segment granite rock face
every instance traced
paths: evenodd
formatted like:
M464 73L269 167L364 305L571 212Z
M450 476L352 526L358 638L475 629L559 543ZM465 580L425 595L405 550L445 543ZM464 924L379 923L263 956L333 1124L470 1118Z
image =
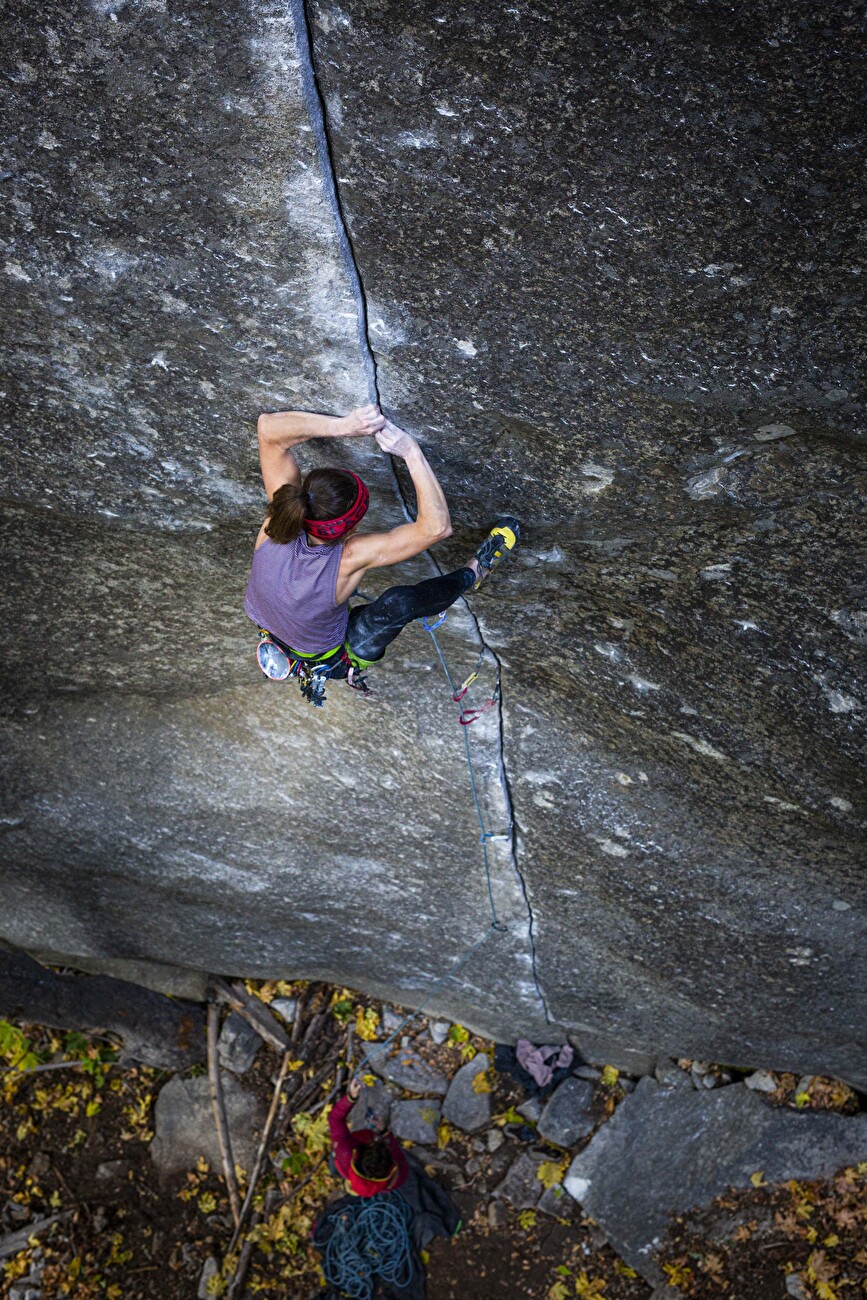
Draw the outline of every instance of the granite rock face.
M761 1170L767 1183L828 1177L846 1165L857 1163L867 1155L867 1117L772 1108L740 1084L709 1093L668 1090L645 1078L570 1165L565 1188L602 1227L620 1255L652 1284L664 1279L653 1258L668 1225L669 1216L706 1204L730 1187L749 1188L751 1175Z
M502 10L312 0L308 15L336 183L361 278L383 406L420 436L451 501L455 535L437 554L444 567L463 560L498 509L518 512L526 528L519 557L447 622L442 646L462 679L485 643L480 700L502 672L502 706L471 728L498 911L506 925L435 995L429 1009L503 1038L609 1040L643 1053L867 1077L862 1017L865 890L858 855L863 687L856 658L867 618L856 562L860 471L856 229L862 120L851 67L859 41L845 12L773 0L741 13L676 4L658 12L547 1ZM262 501L254 445L258 410L297 406L341 412L369 397L352 275L342 258L291 12L261 0L210 7L145 0L86 8L52 0L34 21L13 14L5 33L9 124L3 146L7 413L0 447L4 476L2 935L24 948L120 972L152 965L157 983L202 973L329 976L396 1001L415 1002L488 931L486 892L455 711L425 634L410 629L376 677L377 707L336 686L321 714L258 677L241 602ZM391 467L375 448L329 446L307 457L352 466L370 482L375 527L402 519ZM400 571L411 582L433 571L424 557Z

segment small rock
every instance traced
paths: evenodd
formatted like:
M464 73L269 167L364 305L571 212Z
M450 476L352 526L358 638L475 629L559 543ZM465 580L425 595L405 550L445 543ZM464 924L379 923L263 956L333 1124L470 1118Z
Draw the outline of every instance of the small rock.
M372 1051L369 1056L369 1063L374 1071L389 1082L408 1091L418 1093L430 1093L443 1096L449 1091L449 1083L445 1076L431 1067L414 1050L400 1048L395 1052L388 1052L380 1048Z
M451 1026L449 1021L431 1021L429 1024L429 1030L431 1038L437 1045L442 1045L446 1041Z
M584 1080L593 1081L598 1081L601 1077L601 1071L592 1066L584 1065L578 1065L572 1069L573 1076Z
M208 1290L208 1285L212 1278L216 1277L219 1272L219 1263L215 1256L209 1256L205 1261L199 1279L197 1293L197 1300L210 1300L211 1293Z
M466 1162L465 1169L467 1177L470 1178L474 1177L480 1170L482 1166L482 1162L478 1156L473 1156Z
M474 1151L478 1153L483 1153L487 1148L486 1142L482 1139L477 1137L471 1140L471 1146Z
M489 1068L490 1060L486 1054L480 1053L457 1071L449 1087L443 1106L443 1117L449 1122L466 1132L472 1133L489 1125L491 1117L491 1092L476 1092L474 1086L475 1079Z
M797 1300L809 1300L809 1297L812 1293L808 1291L800 1275L794 1272L787 1274L785 1281L786 1290L787 1294Z
M757 428L754 432L754 437L760 441L769 441L789 437L795 435L797 431L793 427L780 423L771 423Z
M528 1123L536 1124L541 1116L543 1108L542 1104L536 1096L528 1099L516 1108L518 1114L522 1116Z
M777 1090L777 1082L771 1073L766 1070L757 1070L742 1080L748 1089L765 1093L771 1093Z
M569 1220L577 1213L578 1209L576 1202L566 1193L562 1185L557 1185L544 1191L536 1207L541 1211L555 1218Z
M488 1207L487 1214L488 1221L491 1228L499 1228L503 1226L507 1220L508 1214L505 1206L502 1201L496 1199L491 1201Z
M702 1087L709 1090L717 1087L722 1083L721 1076L713 1072L709 1072L701 1077L701 1083Z
M559 1146L570 1147L581 1138L589 1135L595 1127L595 1120L591 1112L594 1089L592 1082L570 1077L560 1084L548 1102L538 1122L538 1133L547 1140Z
M97 1167L95 1173L95 1180L98 1182L109 1182L124 1178L127 1168L126 1160L118 1159L100 1163Z
M383 1006L381 1014L381 1024L386 1036L397 1032L403 1023L405 1016L388 1007Z
M435 1144L440 1117L440 1103L436 1101L413 1099L394 1102L391 1107L389 1126L397 1138L419 1144Z
M499 1150L505 1140L503 1135L500 1129L491 1129L487 1135L487 1148L489 1152L493 1153Z
M239 1013L232 1012L227 1018L222 1028L218 1043L218 1052L220 1063L235 1074L245 1074L252 1066L263 1041L257 1033Z
M296 998L288 997L274 999L270 1004L270 1010L277 1013L285 1022L291 1025L294 1023L298 1003Z
M518 1209L531 1209L536 1207L544 1190L543 1185L537 1175L538 1166L546 1159L541 1154L530 1152L522 1152L513 1162L503 1180L495 1190L494 1196L508 1201Z
M688 1073L677 1066L675 1062L665 1058L661 1058L658 1062L654 1073L657 1080L664 1088L681 1088L693 1086L691 1077Z
M802 1093L808 1093L814 1081L815 1076L802 1076L799 1080L796 1090L796 1095Z

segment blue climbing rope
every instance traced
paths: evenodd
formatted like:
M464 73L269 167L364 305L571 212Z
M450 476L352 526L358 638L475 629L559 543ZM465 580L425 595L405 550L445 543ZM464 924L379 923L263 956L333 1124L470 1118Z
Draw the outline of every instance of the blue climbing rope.
M410 1234L412 1211L408 1203L397 1192L385 1192L358 1201L338 1213L332 1234L325 1246L323 1268L327 1281L352 1300L371 1300L377 1278L399 1291L408 1286L412 1279L414 1264Z
M436 991L457 973L488 940L492 933L505 933L509 928L499 919L493 895L492 876L487 843L496 835L487 829L479 797L469 738L469 729L464 725L463 730L466 758L472 796L480 831L480 838L491 919L490 929L445 974L429 986L423 1000L416 1009L406 1016L383 1042L372 1045L354 1071L355 1076L359 1076L372 1056L384 1053L405 1028L425 1010ZM437 637L436 630L445 620L443 615L430 623L426 618L420 621L431 637L455 702L463 698L467 684L459 693ZM467 682L473 681L481 666L485 651L483 646L474 670Z

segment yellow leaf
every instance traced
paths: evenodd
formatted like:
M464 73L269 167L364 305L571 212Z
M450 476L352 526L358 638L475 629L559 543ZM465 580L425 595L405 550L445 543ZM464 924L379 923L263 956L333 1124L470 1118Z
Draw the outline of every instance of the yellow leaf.
M86 1117L92 1117L100 1112L102 1108L102 1103L98 1100L92 1100L87 1103L85 1110Z
M105 1293L107 1300L122 1300L123 1290L119 1284L115 1283L108 1286Z
M815 1285L816 1294L819 1300L838 1300L838 1293L832 1285L828 1282L822 1281L818 1281Z
M473 1091L478 1094L490 1093L492 1090L492 1086L488 1078L486 1071L480 1071L474 1078L472 1082Z
M375 1041L377 1037L377 1032L380 1022L380 1018L377 1012L372 1008L364 1008L359 1006L356 1011L356 1034L362 1041Z
M627 1278L638 1278L638 1275L636 1271L621 1260L615 1258L614 1263L615 1272Z
M590 1279L586 1272L582 1271L575 1280L575 1291L577 1296L582 1297L582 1300L590 1300L591 1297L598 1297L603 1293L606 1287L606 1281L600 1278Z
M437 1143L438 1149L444 1149L448 1144L451 1139L452 1135L451 1129L446 1122L441 1122L437 1129Z
M288 1062L287 1068L289 1072L296 1072L304 1066L304 1061L300 1059L295 1059Z
M198 1206L200 1211L204 1214L209 1214L215 1212L217 1205L217 1200L213 1193L209 1192L204 1192L198 1201Z
M548 1293L547 1300L568 1300L570 1293L563 1281L558 1281L553 1284Z
M764 1175L763 1170L759 1170L750 1175L750 1181L753 1186L757 1188L764 1185Z
M362 1076L362 1080L366 1087L373 1087L377 1081L376 1076L370 1073L366 1073Z
M420 1253L420 1257L423 1265L426 1267L428 1264L430 1259L430 1255L428 1251L422 1250Z
M601 1081L605 1086L610 1087L614 1086L618 1081L620 1072L617 1068L611 1065L604 1065L601 1075Z
M795 1094L794 1101L797 1108L803 1108L810 1102L810 1093L803 1091Z
M566 1167L566 1162L557 1163L550 1161L545 1161L538 1166L536 1172L537 1179L542 1182L544 1187L549 1190L562 1183Z
M537 1216L535 1211L531 1209L522 1210L518 1217L518 1221L521 1227L526 1231L528 1231L535 1227L537 1222Z

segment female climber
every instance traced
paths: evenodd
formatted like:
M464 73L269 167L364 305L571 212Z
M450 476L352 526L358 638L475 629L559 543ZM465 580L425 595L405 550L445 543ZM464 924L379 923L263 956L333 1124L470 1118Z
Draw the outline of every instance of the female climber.
M244 611L258 625L264 642L284 655L293 672L308 673L303 693L314 703L322 703L324 678L346 678L355 685L358 673L383 657L389 645L410 621L443 612L470 588L477 589L502 557L514 549L520 534L518 521L508 516L499 518L474 556L462 568L412 585L391 586L372 602L349 609L348 601L369 569L392 566L413 557L452 534L449 511L442 489L416 440L385 418L373 404L338 418L296 411L261 415L258 422L260 461L268 500L267 515L257 536ZM292 449L311 438L374 436L381 450L404 459L417 495L417 518L385 532L356 532L369 504L368 488L352 471L327 468L313 469L303 478ZM268 669L260 647L259 664L269 676L281 675Z

